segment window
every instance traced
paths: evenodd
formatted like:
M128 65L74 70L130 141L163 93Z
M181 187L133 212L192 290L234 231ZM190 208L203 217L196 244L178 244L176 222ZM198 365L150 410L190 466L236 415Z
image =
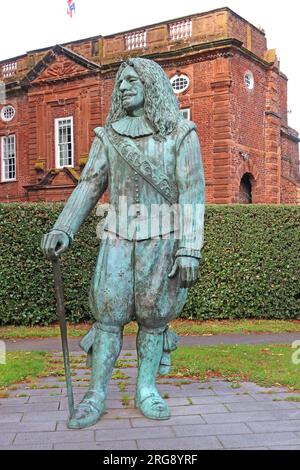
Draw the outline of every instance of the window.
M60 118L55 120L55 130L56 164L56 168L70 167L74 167L74 156L73 133L73 117Z
M2 166L2 180L3 182L16 180L16 140L15 135L6 136L1 138L1 144Z
M192 20L190 19L186 19L188 20L184 20L173 23L169 25L169 32L170 40L177 40L187 38L192 36Z
M146 31L138 31L130 33L129 33L125 35L125 46L126 50L130 50L137 49L145 48L147 45Z
M252 72L248 71L247 71L244 76L244 82L247 89L252 90L254 87L254 78Z
M16 112L14 107L10 105L6 105L8 106L4 106L1 111L1 117L2 121L7 122L11 121L14 117Z
M182 115L184 119L190 120L190 108L184 108L186 109L181 109L180 112Z
M97 40L93 40L92 43L92 56L94 57L99 55L99 41Z
M177 74L170 79L173 89L176 94L180 93L184 91L188 88L189 84L189 78L185 75L182 74L178 75Z

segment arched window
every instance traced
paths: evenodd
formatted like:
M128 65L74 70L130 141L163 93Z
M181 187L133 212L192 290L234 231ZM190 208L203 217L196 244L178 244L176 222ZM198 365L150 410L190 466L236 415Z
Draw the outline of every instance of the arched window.
M252 175L249 173L245 173L241 179L239 191L239 203L244 204L252 204L252 197L253 179Z
M176 74L170 80L171 83L174 91L177 95L178 94L186 90L189 86L190 81L187 75L181 74L180 75Z
M2 121L7 122L11 121L14 117L16 113L15 108L11 105L7 105L3 107L0 114L1 116Z

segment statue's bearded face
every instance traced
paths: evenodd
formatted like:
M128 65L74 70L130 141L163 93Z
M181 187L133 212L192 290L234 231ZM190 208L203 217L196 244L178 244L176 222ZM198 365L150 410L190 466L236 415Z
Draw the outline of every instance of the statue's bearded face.
M122 105L127 114L132 115L138 115L142 112L144 105L145 98L144 91L144 86L134 68L130 66L126 66L121 75L118 83L119 87L122 97Z

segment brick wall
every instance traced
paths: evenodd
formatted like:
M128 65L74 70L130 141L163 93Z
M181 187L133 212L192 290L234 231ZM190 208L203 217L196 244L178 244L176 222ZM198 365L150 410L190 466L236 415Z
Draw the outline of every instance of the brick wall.
M28 89L17 87L9 93L7 102L15 106L17 113L13 121L5 124L0 119L0 136L15 133L17 138L17 182L0 183L0 202L19 200L65 200L77 182L62 170L52 174L50 183L43 188L35 187L55 165L54 152L54 120L59 117L74 116L75 176L80 174L93 138L93 129L105 123L114 86L115 75L120 62L130 56L150 56L161 64L170 78L176 73L186 74L190 80L190 87L178 96L180 108L190 108L191 118L197 125L201 144L205 172L207 201L211 203L239 203L240 181L245 173L251 173L253 202L262 203L277 203L297 198L292 180L283 181L282 176L296 180L299 155L297 133L287 126L287 78L279 71L275 51L267 51L266 34L227 8L190 16L192 23L192 36L174 40L170 37L170 27L171 21L145 27L147 31L147 48L126 51L124 33L103 37L88 38L67 45L68 49L103 66L92 73L93 64L85 64L60 52L53 64L49 63L43 72L39 71ZM27 75L51 51L46 49L30 53L15 59L18 63L16 76L8 79L8 84ZM244 79L246 71L251 71L254 78L254 88L250 90L245 87ZM242 42L242 48L236 41L232 43L228 38L234 38Z

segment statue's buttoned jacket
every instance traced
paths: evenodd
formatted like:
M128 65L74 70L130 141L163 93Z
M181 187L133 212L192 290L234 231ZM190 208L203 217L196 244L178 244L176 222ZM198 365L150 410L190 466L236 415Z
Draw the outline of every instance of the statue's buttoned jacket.
M163 205L170 206L165 198L121 157L116 148L111 144L107 131L103 128L95 128L95 137L87 164L82 174L78 185L70 197L54 228L63 230L73 239L80 226L103 193L108 189L110 207L104 231L113 235L101 241L100 250L91 289L91 307L96 318L100 322L112 325L124 324L134 318L149 328L163 328L167 322L179 314L186 300L187 290L181 289L178 276L174 279L167 278L177 255L200 257L203 240L204 206L204 178L199 141L194 124L183 119L177 129L163 139L157 139L152 135L140 136L133 139L135 144L155 171L155 167L165 175L167 180L177 191L177 210L184 211L185 206L189 209L182 225L182 217L164 220L164 216L158 219L156 210Z

